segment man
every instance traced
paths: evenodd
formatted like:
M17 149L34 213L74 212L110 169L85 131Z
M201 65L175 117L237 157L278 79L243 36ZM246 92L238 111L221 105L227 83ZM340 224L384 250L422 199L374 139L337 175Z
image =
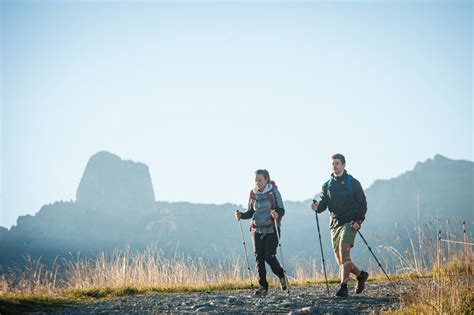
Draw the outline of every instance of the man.
M346 164L345 157L341 154L334 154L332 157L332 171L331 178L323 184L320 196L320 200L313 203L311 208L318 213L325 211L328 207L330 214L330 227L332 244L337 262L339 266L339 272L341 279L341 285L335 296L348 297L348 292L347 283L351 272L356 276L357 282L355 293L360 294L364 289L366 281L369 275L366 271L360 271L350 258L350 251L354 244L355 237L359 228L364 220L367 209L367 203L365 195L360 182L347 173L345 169Z

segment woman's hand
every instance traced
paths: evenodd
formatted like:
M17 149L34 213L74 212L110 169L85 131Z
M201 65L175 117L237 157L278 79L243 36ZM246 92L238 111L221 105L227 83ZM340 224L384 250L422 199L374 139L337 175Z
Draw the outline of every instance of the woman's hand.
M273 219L275 220L279 218L279 216L278 212L277 212L274 210L272 210L271 214Z
M235 214L235 218L238 220L240 220L241 216L242 213L238 210L236 210Z
M311 208L313 211L317 211L317 209L319 205L319 203L315 200L314 199L312 205L311 203Z

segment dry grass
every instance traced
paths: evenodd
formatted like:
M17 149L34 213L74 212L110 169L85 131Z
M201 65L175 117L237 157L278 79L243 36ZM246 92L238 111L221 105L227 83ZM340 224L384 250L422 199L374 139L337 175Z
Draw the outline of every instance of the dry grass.
M106 254L101 254L94 260L84 259L73 262L67 262L66 267L69 289L105 288L119 288L132 286L138 289L154 287L173 288L212 285L232 281L239 281L245 279L241 268L242 262L237 256L233 262L227 261L221 262L209 269L209 263L202 258L192 259L183 255L177 255L172 258L166 258L158 252L151 250L133 253L127 249L123 251L117 251L110 257Z
M11 271L0 279L0 294L20 297L35 296L61 297L66 295L76 297L82 296L97 297L139 294L150 292L173 292L244 288L249 287L248 275L242 269L243 263L239 257L229 258L211 266L209 262L202 258L193 259L182 255L177 255L171 258L167 258L158 251L150 250L132 253L129 249L116 251L110 256L104 253L100 254L96 259L84 258L72 259L54 263L52 270L47 270L40 260L34 260L27 258L25 268Z
M413 274L406 278L413 284L410 290L410 294L403 294L401 297L403 302L409 306L403 311L411 313L467 314L472 314L474 311L474 302L473 283L474 275L472 267L474 260L471 251L466 261L464 253L461 259L454 259L446 264L434 269L431 275L423 277Z
M0 275L0 295L3 295L7 293L9 288L9 285L7 281L5 276L4 275Z
M251 287L245 262L237 255L221 259L212 265L203 258L192 258L179 254L169 258L158 251L150 249L143 252L132 252L127 248L109 255L103 253L94 259L84 258L69 259L54 263L52 268L48 270L41 262L28 259L25 268L12 271L5 275L0 275L0 301L23 301L62 302L66 300L80 301L98 298L160 293L243 289ZM474 255L471 247L451 246L449 253L441 248L438 256L438 243L429 238L430 232L416 233L426 239L411 240L411 248L404 251L397 250L392 246L378 246L385 249L386 255L379 257L385 266L396 266L396 273L391 275L392 280L406 280L411 286L408 294L401 294L402 301L407 306L402 312L425 313L472 313L474 302L472 288ZM290 280L292 286L306 286L324 283L324 275L318 257L307 260L292 259L288 262L292 269ZM377 268L371 270L371 280L385 280L385 276ZM328 270L329 282L338 282L337 270ZM252 283L256 285L256 275L252 272ZM272 278L271 286L277 287L276 280Z
M415 237L410 238L410 249L403 251L398 251L392 246L384 247L391 256L393 262L398 262L397 269L401 279L406 280L410 287L408 293L401 293L402 304L408 306L401 312L406 313L469 314L474 313L474 295L473 288L474 272L473 268L474 258L471 246L451 243L449 247L446 242L438 241L438 235L442 239L449 239L461 242L468 241L466 236L443 233L437 234L438 226L436 227L432 224L428 223L415 230Z
M95 298L163 292L184 292L241 289L251 288L245 262L237 255L221 259L211 267L210 262L202 258L191 258L178 253L173 258L167 258L159 251L149 249L143 252L132 252L127 248L120 251L116 251L111 255L103 253L94 259L86 258L69 259L54 263L51 270L46 269L40 260L34 260L27 258L25 268L12 271L0 278L0 298L7 296L21 298L35 297L62 298ZM305 286L324 282L323 272L317 268L317 259L311 259L308 265L308 261L294 260L290 263L294 271L290 279L292 286ZM274 277L269 279L271 286L275 287L279 285ZM252 271L251 280L253 285L257 286L256 275ZM329 282L335 282L339 281L333 274L329 274Z

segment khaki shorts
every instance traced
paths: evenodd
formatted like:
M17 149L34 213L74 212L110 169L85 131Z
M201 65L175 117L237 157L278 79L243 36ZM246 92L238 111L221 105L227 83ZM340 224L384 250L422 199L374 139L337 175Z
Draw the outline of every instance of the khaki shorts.
M331 236L333 249L335 253L339 253L339 245L341 242L348 243L353 247L354 246L354 242L357 232L357 231L350 226L350 223L346 223L329 231L331 231Z

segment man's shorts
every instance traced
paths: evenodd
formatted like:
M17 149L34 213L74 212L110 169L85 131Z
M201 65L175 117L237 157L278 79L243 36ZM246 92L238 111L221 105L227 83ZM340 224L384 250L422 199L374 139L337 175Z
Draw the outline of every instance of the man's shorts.
M350 223L346 223L342 225L333 229L330 229L331 233L332 244L334 252L337 253L339 252L339 246L340 242L349 243L353 248L355 238L357 233L357 231L351 227Z

